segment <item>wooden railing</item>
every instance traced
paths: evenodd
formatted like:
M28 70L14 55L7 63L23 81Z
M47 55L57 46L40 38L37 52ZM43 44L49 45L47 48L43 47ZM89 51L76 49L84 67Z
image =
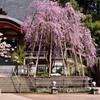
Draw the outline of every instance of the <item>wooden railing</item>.
M38 55L38 51L34 51L33 53L31 52L26 52L28 53L27 56L28 57L37 57ZM40 52L39 56L42 57L46 57L48 55L48 51L40 51ZM62 56L60 52L59 54L57 51L54 53L53 51L52 54L53 54L57 54L53 56L56 57L61 57Z
M18 92L20 92L21 83L18 77L18 76L14 70L13 73L15 76L17 80L18 84L19 87Z
M32 76L28 76L32 85L34 89L34 93L36 90L35 80L34 82L33 79L30 77Z
M38 53L38 51L34 51L33 53L31 52L26 52L28 53L27 56L30 57L37 57ZM40 54L40 56L44 57L47 56L48 52L46 51L41 51Z

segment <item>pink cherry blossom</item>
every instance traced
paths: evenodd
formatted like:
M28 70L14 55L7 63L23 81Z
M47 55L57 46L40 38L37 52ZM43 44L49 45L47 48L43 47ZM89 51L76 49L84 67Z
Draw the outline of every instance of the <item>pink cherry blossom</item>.
M34 41L37 41L38 44L40 40L41 35L43 39L42 42L43 45L45 43L46 47L47 46L52 42L54 48L57 48L60 49L60 41L66 41L66 43L68 43L72 49L73 52L78 49L80 49L81 53L85 53L83 54L86 55L86 59L88 59L88 62L91 67L93 65L92 61L94 60L96 52L96 50L94 46L93 41L92 39L90 30L85 27L81 25L81 18L83 18L82 14L74 10L71 4L68 2L65 7L61 7L58 3L59 2L48 1L50 0L45 0L39 1L39 0L36 2L37 1L33 1L30 5L26 14L24 18L24 22L22 26L22 30L25 34L25 41L26 45L27 43L31 45L31 48L34 44ZM65 50L66 49L63 45L63 49ZM50 39L50 37L52 34L52 39ZM56 49L54 49L55 52Z

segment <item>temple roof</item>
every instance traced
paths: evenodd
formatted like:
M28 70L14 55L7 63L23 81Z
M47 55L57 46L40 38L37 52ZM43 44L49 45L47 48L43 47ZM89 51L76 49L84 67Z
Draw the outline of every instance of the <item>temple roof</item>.
M22 21L23 18L26 12L29 5L33 0L0 0L0 8L3 8L3 12L4 10L6 12L8 16L15 18Z

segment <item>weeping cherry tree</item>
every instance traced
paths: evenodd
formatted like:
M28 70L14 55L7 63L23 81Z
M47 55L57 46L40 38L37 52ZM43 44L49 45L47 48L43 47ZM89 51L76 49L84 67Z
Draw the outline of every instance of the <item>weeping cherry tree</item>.
M66 2L65 7L60 6L58 3L59 2L55 2L47 0L41 0L43 1L37 0L39 1L33 1L30 5L26 14L24 18L24 21L22 26L22 30L25 34L25 44L32 48L32 52L34 52L34 49L37 43L39 45L38 54L38 58L36 61L36 67L37 69L39 58L40 52L43 46L47 47L47 49L49 52L49 59L48 57L49 65L49 76L51 73L52 61L52 57L60 54L61 52L64 69L64 74L67 75L66 68L67 68L67 64L65 62L65 58L67 58L67 48L69 48L70 47L74 55L75 54L76 56L76 52L79 52L81 58L82 55L84 55L84 57L87 61L88 66L92 67L94 63L92 62L94 61L96 52L91 35L91 31L81 24L81 20L83 17L83 13L82 15L79 11L75 11L69 1L67 4ZM83 75L84 77L84 74Z

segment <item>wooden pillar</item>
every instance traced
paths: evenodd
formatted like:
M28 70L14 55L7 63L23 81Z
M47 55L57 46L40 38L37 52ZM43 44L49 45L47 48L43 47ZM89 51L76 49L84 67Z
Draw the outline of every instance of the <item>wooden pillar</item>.
M74 49L74 53L75 61L75 66L76 68L79 72L79 76L81 76L80 71L80 69L78 65L77 56L76 51Z
M66 71L65 72L68 70L70 75L70 71L69 72L70 69L68 62L68 57L67 50L66 41L64 40L65 53L64 58L64 62L65 60L67 61L63 63L65 63L65 69ZM67 72L65 75L67 76ZM66 67L67 67L68 68L66 68Z
M64 76L65 74L67 78L66 66L65 60L63 52L62 43L62 42L59 38L60 42L60 46L62 57L64 68Z
M27 74L29 77L29 67L30 67L28 63L27 68Z
M50 35L50 39L51 37L50 42L50 54L49 58L50 62L49 60L50 63L49 68L49 76L50 78L52 64L52 35Z
M36 65L36 72L34 73L34 77L36 77L37 70L39 59L40 53L42 42L42 34L41 37L39 45L39 48L37 56Z
M79 51L80 63L81 63L82 75L84 78L85 74L84 69L82 65L83 65L82 61L82 57L80 51L81 50L77 50Z

